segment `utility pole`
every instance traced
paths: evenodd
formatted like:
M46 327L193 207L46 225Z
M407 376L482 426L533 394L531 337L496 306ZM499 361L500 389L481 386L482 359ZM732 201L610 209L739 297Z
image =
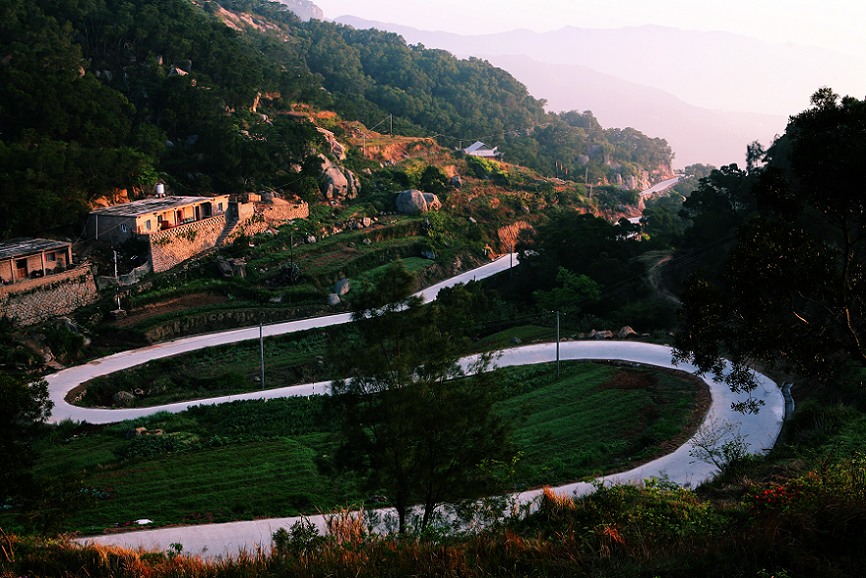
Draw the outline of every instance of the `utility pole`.
M121 311L121 305L120 301L119 288L118 262L118 258L117 251L115 250L113 251L114 265L114 275L116 286L115 284L116 299L117 307L117 311Z
M390 126L390 136L393 137L393 114L389 114Z
M556 374L558 380L560 377L560 311L558 310L554 313L556 313Z
M265 380L264 357L263 334L263 325L261 320L259 325L260 333L260 379L261 389L265 389Z

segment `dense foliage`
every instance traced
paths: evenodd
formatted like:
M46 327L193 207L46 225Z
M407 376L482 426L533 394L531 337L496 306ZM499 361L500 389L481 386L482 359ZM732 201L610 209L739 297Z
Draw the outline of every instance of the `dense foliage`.
M519 247L524 250L514 283L516 290L522 295L530 295L537 306L543 310L557 310L567 314L566 324L585 330L630 325L648 330L667 328L673 313L672 305L662 300L646 282L647 256L653 245L640 241L638 235L640 227L622 219L619 223L611 223L601 218L572 211L562 211L556 213Z
M0 373L0 504L11 498L19 499L30 490L32 483L31 470L35 457L32 450L32 442L38 426L44 422L50 413L52 403L49 399L47 383L43 380L31 383L14 378L4 373Z
M866 363L866 274L866 209L857 184L866 140L866 103L851 97L841 99L826 88L814 94L811 108L791 118L786 131L762 157L763 164L742 170L733 165L711 173L684 205L692 215L695 244L727 255L727 259L716 259L722 265L692 278L685 293L682 314L683 329L676 338L680 357L692 360L705 371L720 369L722 355L731 359L735 370L728 379L734 388L753 388L750 369L757 362L826 380L850 362L862 366Z
M353 316L360 339L340 345L340 354L352 368L352 378L334 382L332 389L334 404L342 418L345 433L339 461L365 476L369 490L384 490L397 512L399 533L408 531L408 515L414 503L424 505L420 529L428 528L438 504L468 495L480 495L495 489L490 469L480 467L486 462L510 460L513 454L504 419L493 412L494 390L489 375L489 359L483 356L478 363L464 370L458 360L465 347L460 323L454 317L455 311L444 308L437 302L424 308L417 297L408 297L411 275L398 264L385 272L369 294L387 302L383 306L374 301Z

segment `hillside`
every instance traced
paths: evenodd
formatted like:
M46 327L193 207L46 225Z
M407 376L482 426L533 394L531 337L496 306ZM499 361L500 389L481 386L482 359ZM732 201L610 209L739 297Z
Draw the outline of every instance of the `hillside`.
M509 160L566 180L614 183L618 176L642 178L670 170L671 153L666 141L601 127L591 114L548 114L513 76L478 59L460 60L443 51L408 45L395 34L358 30L313 19L305 22L281 5L247 0L195 3L177 0L119 2L111 0L99 5L46 0L31 8L15 3L3 7L0 48L5 56L0 71L0 109L3 113L0 159L7 169L0 183L0 236L53 234L79 235L81 219L93 200L122 188L141 196L158 181L183 194L231 194L274 189L313 200L318 193L308 151L322 146L312 128L289 113L297 102L375 127L387 118L399 135L433 137L450 149L479 140L500 148ZM297 177L297 165L308 171Z
M549 110L591 110L604 125L631 126L651 135L664 136L674 150L678 167L700 162L721 166L735 162L742 164L747 144L757 140L766 145L784 129L788 115L806 103L811 90L822 85L841 86L842 71L863 65L856 58L827 52L816 57L812 48L772 45L735 35L654 27L601 30L571 28L543 33L524 31L472 36L417 29L396 23L371 21L352 16L340 16L335 21L361 28L376 28L401 34L408 42L448 50L461 57L474 56L483 58L513 74L535 96L545 98ZM735 62L749 62L751 54L761 53L764 67L743 66L736 83L719 83L719 72ZM744 84L754 88L746 92L736 88Z

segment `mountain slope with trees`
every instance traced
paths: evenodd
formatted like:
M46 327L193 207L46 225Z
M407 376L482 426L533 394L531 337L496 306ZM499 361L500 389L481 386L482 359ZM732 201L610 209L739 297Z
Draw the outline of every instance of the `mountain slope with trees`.
M0 160L6 169L0 179L0 236L74 233L92 201L114 190L146 191L159 179L181 194L206 194L278 189L293 194L310 193L308 180L295 178L291 165L304 165L311 149L322 148L312 126L290 113L294 103L335 110L348 120L362 120L368 127L390 118L398 134L433 136L451 147L477 139L501 148L511 160L566 179L596 183L669 168L671 154L666 142L630 130L602 129L589 112L549 115L515 78L479 59L460 60L445 52L407 45L400 36L377 31L364 31L315 20L303 22L282 5L256 0L226 0L195 3L182 0L107 0L103 2L44 0L31 4L16 0L4 4L0 18Z

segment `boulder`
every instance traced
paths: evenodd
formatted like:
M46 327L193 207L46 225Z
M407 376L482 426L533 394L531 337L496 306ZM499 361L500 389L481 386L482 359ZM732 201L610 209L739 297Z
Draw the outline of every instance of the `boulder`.
M334 289L334 293L340 296L346 295L350 290L350 280L344 277L335 283Z
M112 396L112 400L115 405L125 407L130 406L135 401L135 397L133 393L126 391L119 391Z
M245 262L243 259L228 259L219 255L216 262L219 272L225 278L240 278L242 279L246 277Z
M629 326L624 326L618 331L617 336L618 339L626 339L630 337L638 335L634 329Z
M340 301L340 296L336 293L329 293L327 297L327 302L329 306L335 306L340 304L341 300Z
M131 439L135 437L139 437L146 434L148 428L142 427L135 427L137 428L132 428L127 431L125 435L125 439Z
M606 330L600 331L592 330L589 336L591 339L600 340L612 339L615 336L611 330Z
M327 201L338 201L344 199L351 199L355 198L360 190L360 184L352 172L346 169L342 169L330 161L326 156L319 155L323 162L322 167L322 174L320 180L320 190Z
M438 210L442 205L437 195L430 193L424 193L416 189L412 189L397 193L396 201L397 211L402 214L412 215L417 214L422 214L432 210Z

